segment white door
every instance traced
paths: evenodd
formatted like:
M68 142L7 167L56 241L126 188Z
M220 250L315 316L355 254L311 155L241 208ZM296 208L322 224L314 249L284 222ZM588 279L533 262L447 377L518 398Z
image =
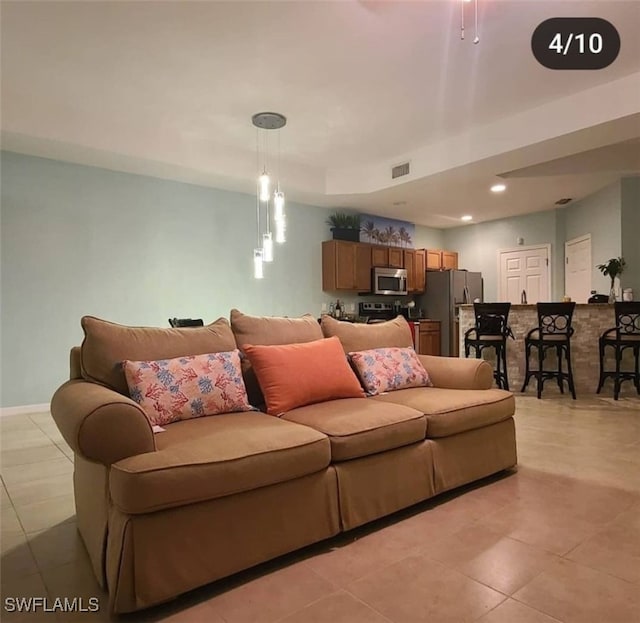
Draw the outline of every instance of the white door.
M550 301L550 268L549 264L550 244L499 250L498 253L498 268L499 300L504 302L508 301L518 305L521 301L522 291L526 292L527 303L534 304L540 301Z
M588 235L565 242L565 296L571 297L571 300L580 303L586 303L590 295L591 287L591 236Z

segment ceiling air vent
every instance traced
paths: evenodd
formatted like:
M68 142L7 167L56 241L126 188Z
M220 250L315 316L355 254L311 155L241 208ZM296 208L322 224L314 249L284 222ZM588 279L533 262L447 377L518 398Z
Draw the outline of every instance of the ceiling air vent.
M392 167L392 179L393 179L410 174L410 164L411 163L408 162Z
M572 201L572 198L565 197L560 199L555 202L556 205L565 205Z

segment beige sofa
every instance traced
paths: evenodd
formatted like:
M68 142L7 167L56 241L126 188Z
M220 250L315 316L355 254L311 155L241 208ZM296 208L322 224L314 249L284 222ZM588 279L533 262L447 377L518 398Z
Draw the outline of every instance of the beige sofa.
M320 326L314 318L257 318L232 310L231 317L200 328L170 329L124 327L89 317L81 319L86 339L71 354L71 379L59 388L52 399L51 412L62 434L75 453L74 485L78 525L99 583L108 590L111 611L122 613L149 607L197 587L411 505L445 491L516 465L513 395L492 388L492 368L484 361L420 356L435 387L405 389L370 398L350 398L298 407L278 418L259 412L241 412L186 420L167 425L165 432L154 434L140 406L129 398L121 363L123 359L146 360L231 350L246 344L283 344L308 342L330 336L339 337L346 352L378 347L411 345L410 331L402 318L378 325L352 325L325 318ZM260 388L248 362L243 361L243 374L252 405L263 403Z

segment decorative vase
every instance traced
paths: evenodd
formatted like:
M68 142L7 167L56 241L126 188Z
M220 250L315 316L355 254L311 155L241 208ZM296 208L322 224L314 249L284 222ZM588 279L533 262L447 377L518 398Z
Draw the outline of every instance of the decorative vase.
M612 282L608 299L608 303L612 304L616 302L616 297L615 288Z
M353 228L331 228L332 235L334 240L342 240L355 242L359 242L359 236L360 232L359 229Z

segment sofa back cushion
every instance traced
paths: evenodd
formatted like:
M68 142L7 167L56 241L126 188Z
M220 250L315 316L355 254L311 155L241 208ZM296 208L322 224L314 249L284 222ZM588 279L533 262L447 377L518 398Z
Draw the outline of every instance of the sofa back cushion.
M321 328L325 337L337 336L340 340L345 353L375 349L395 347L400 348L413 346L411 331L406 320L401 316L386 322L371 324L350 323L336 320L328 316L322 316Z
M108 387L124 395L129 395L128 388L122 365L123 360L145 361L167 359L184 356L230 351L236 349L234 337L228 322L224 317L205 327L179 328L132 327L109 322L90 316L86 316L80 321L85 335L81 348L81 368L83 378Z
M343 398L364 397L364 393L357 378L350 366L337 338L328 338L300 344L278 345L245 345L245 350L255 372L266 401L267 413L278 416L295 408L310 404Z
M247 315L233 308L230 313L231 327L238 347L244 354L244 346L248 344L255 345L279 345L305 343L318 340L323 338L323 333L316 319L308 314L301 317L292 318L284 317L262 317ZM243 358L242 365L243 375L250 403L257 406L264 404L265 400L249 360Z
M253 410L249 404L241 372L239 350L233 351L184 356L176 358L152 361L138 361L124 360L123 366L131 398L141 406L152 425L162 426L175 421L218 414Z

